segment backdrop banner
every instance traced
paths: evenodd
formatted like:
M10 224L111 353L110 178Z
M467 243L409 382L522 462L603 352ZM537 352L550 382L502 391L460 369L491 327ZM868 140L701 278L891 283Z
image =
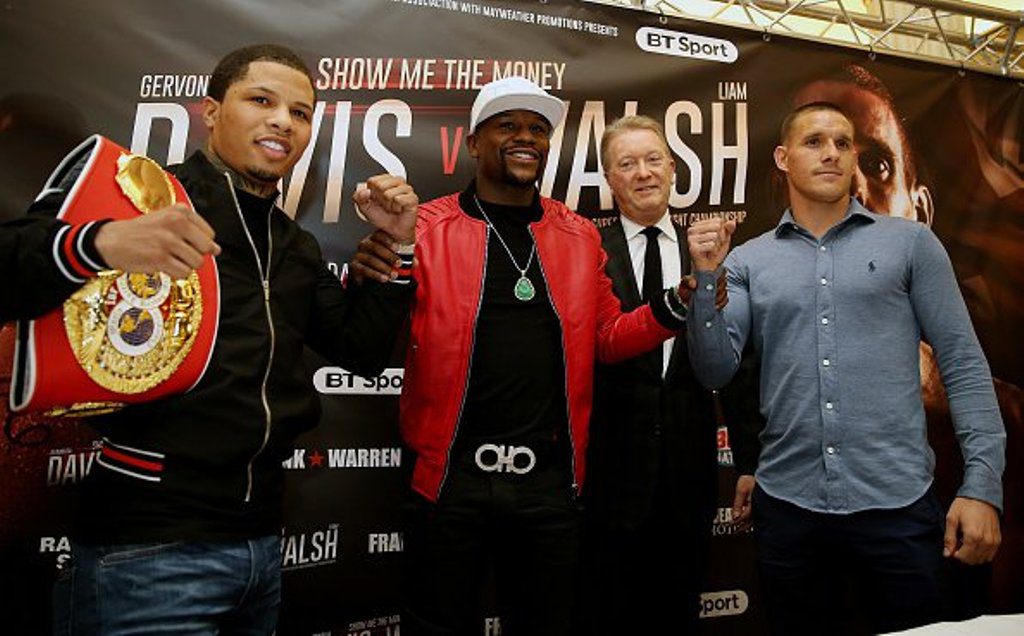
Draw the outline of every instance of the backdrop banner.
M676 224L717 215L738 220L740 242L773 228L786 204L772 157L782 116L797 103L834 100L851 114L861 143L859 197L873 210L931 224L950 255L995 379L1010 439L1002 548L994 567L955 573L966 607L982 601L998 611L1024 611L1024 523L1022 507L1024 343L1017 330L1024 313L1024 91L1018 82L777 36L580 2L412 0L309 1L280 3L201 0L158 3L99 1L73 3L12 0L0 14L0 219L21 215L62 156L94 132L165 164L180 162L206 138L200 108L212 68L223 54L246 43L277 42L295 49L312 68L317 90L312 143L282 187L282 207L318 238L331 268L341 275L359 240L371 230L355 216L350 196L357 183L384 171L405 175L424 201L465 187L475 166L465 147L470 106L478 88L494 78L524 74L568 103L567 118L555 133L540 189L602 224L616 215L597 154L604 125L625 114L646 114L664 123L677 171L670 206ZM397 398L402 386L401 354L381 377L362 378L309 356L309 379L323 395L323 424L300 439L290 460L283 547L284 596L279 634L399 635L398 578L403 541L399 517L409 459L397 433ZM49 584L71 548L67 538L77 484L95 468L94 434L80 424L5 415L6 433L0 442L0 593L7 633L43 634L49 627ZM712 573L701 607L707 634L756 634L764 632L751 535L734 531L729 514L735 477L725 428L719 432L720 508L714 527ZM932 357L922 356L923 387L938 466L936 489L947 504L959 485L961 461ZM500 634L500 621L494 616L483 621L480 634ZM0 358L0 389L6 390L12 361Z

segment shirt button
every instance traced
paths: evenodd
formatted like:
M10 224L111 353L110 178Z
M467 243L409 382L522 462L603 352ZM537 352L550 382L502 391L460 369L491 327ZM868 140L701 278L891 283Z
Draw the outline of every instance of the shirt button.
M714 287L714 285L709 283L709 284L706 285L705 288L707 291L713 291Z
M822 361L823 366L829 366L830 364L830 360L826 358Z
M826 325L830 322L829 321L827 317L823 317L821 320L821 324Z
M823 286L827 285L827 279L823 277L820 280L821 285Z
M704 325L706 328L710 328L712 327L712 323L711 321L707 321Z
M824 251L823 252L827 250L827 247L823 245L821 246L820 247L820 251Z
M832 402L826 402L825 406L827 410L832 410L834 406Z
M831 446L827 446L829 447L826 447L826 453L829 455L835 455L837 451L835 447Z

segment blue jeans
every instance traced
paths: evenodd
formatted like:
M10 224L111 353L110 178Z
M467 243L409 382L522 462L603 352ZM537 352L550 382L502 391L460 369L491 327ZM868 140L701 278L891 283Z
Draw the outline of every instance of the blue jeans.
M277 624L281 588L279 535L243 541L219 542L180 542L95 546L74 543L71 562L62 570L54 587L54 634L117 634L140 633L181 634L272 634Z

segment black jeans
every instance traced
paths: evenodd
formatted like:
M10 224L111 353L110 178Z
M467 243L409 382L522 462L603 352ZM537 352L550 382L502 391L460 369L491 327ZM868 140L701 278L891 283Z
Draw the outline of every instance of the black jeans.
M481 635L484 625L483 596L488 574L493 570L503 636L561 636L569 633L574 606L580 534L580 512L571 489L571 474L569 466L541 465L526 475L486 473L465 462L453 463L437 505L413 493L405 509L402 636L441 635Z
M871 510L844 515L816 513L772 497L757 486L752 503L762 587L772 635L784 636L883 632L901 630L942 619L944 513L932 491L906 507L889 510ZM857 592L856 615L848 616L843 607L849 590ZM860 622L861 628L849 627Z

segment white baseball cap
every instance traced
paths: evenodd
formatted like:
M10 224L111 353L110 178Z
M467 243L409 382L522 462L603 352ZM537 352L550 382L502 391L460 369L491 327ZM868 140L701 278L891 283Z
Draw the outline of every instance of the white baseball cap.
M477 95L471 110L470 131L475 132L478 125L489 118L503 112L515 110L525 110L537 113L546 119L554 129L560 124L565 114L566 108L562 100L549 94L533 82L523 77L509 76L486 84Z

